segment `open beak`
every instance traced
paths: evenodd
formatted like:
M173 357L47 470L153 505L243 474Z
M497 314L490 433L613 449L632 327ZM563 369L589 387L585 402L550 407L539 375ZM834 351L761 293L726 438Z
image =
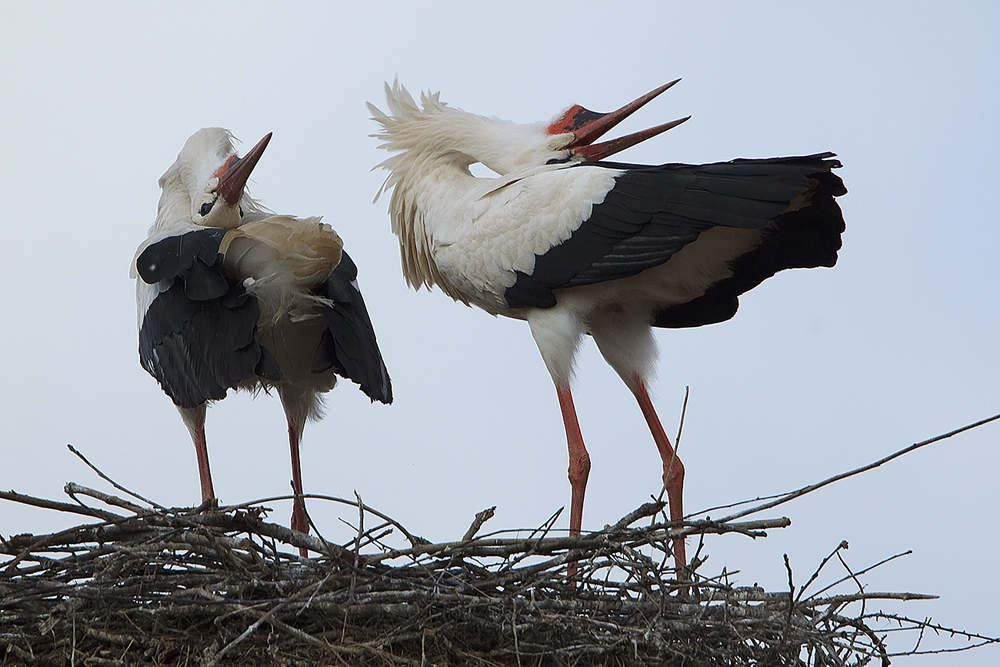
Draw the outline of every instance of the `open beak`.
M657 88L615 111L607 113L592 112L579 105L574 105L566 113L547 128L549 134L573 133L574 139L567 147L589 161L596 161L614 154L668 130L688 120L690 116L598 144L592 143L634 112L681 80L678 79Z
M272 133L268 133L252 148L241 158L232 157L226 167L226 171L220 176L218 185L215 192L225 200L228 205L234 206L238 203L250 176L271 138Z

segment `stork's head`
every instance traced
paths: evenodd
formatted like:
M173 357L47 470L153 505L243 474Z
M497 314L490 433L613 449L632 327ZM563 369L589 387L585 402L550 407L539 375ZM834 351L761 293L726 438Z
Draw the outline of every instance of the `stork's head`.
M239 226L247 209L258 210L258 205L244 193L247 181L272 136L269 132L241 158L237 156L233 143L235 138L229 131L221 128L202 128L188 139L173 165L164 173L159 182L162 192L158 209L157 226L163 227L175 222L230 229Z
M384 126L377 137L386 140L381 148L402 153L388 159L381 165L393 172L387 186L406 176L404 172L425 169L430 164L450 163L464 170L477 161L502 176L546 165L600 160L683 123L688 117L601 143L594 142L635 111L675 84L679 79L660 87L611 113L592 112L576 104L548 124L517 124L464 112L441 103L437 94L423 94L419 108L406 90L396 82L392 87L385 85L390 116L369 104L375 120Z
M546 127L546 133L558 139L562 144L561 157L550 160L550 162L597 161L610 156L679 125L690 118L689 116L608 141L594 144L595 141L634 112L681 80L677 79L655 89L613 112L603 113L590 111L578 104L572 106Z

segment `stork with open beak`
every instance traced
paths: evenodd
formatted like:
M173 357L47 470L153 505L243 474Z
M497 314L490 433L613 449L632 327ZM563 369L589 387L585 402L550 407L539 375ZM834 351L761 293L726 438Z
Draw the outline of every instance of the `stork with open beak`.
M735 315L739 296L781 270L835 265L845 223L835 198L847 191L831 170L841 165L831 152L801 157L741 160L702 165L668 164L652 166L604 162L607 157L684 122L685 118L603 143L594 143L615 125L674 84L674 80L612 113L596 113L576 105L549 123L521 125L465 112L442 103L438 94L423 94L419 106L398 82L386 87L388 115L369 103L383 148L394 154L379 165L390 172L381 192L393 191L388 212L400 245L404 278L414 288L437 286L454 299L498 315L526 320L556 389L569 448L569 479L572 487L570 533L579 534L590 463L570 391L574 357L584 333L592 335L602 354L634 394L660 455L671 520L681 521L684 469L660 423L646 388L658 355L651 327L693 327L725 321ZM683 539L676 539L672 548L680 573L686 563ZM479 162L498 176L475 177L468 168Z
M299 446L306 420L322 417L322 394L334 388L338 375L353 380L372 401L392 403L391 384L357 280L357 269L336 232L317 217L303 218L272 214L245 193L246 183L271 138L269 133L242 158L236 156L231 133L219 128L204 128L189 138L175 161L159 180L161 192L156 219L147 239L137 250L131 271L137 285L140 362L176 404L195 444L203 502L215 500L205 436L206 405L225 398L230 388L254 391L276 389L286 416L291 454L294 500L291 528L308 533L308 522L303 501Z

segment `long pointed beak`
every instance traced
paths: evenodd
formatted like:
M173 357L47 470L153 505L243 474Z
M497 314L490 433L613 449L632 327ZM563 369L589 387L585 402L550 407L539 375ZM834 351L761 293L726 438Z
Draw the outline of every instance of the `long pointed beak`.
M215 192L231 206L235 206L239 201L248 180L271 138L272 133L268 133L252 148L241 158L231 159L224 174L220 178Z
M594 142L630 115L681 80L677 79L653 90L615 111L607 113L592 112L579 105L574 105L561 117L547 128L548 134L574 133L574 139L567 147L588 160L595 161L614 154L668 130L688 120L690 116L598 144Z

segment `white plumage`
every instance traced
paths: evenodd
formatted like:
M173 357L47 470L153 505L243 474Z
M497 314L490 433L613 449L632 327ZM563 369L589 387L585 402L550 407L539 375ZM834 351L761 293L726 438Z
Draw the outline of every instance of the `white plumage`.
M206 403L224 398L229 389L277 390L288 422L295 501L291 527L308 533L302 493L298 445L306 420L321 417L322 394L334 388L338 374L356 381L372 399L391 403L391 387L357 283L356 268L344 252L342 238L318 217L304 218L272 214L245 193L245 183L271 138L268 134L241 159L236 155L231 133L219 128L204 128L191 137L159 182L162 191L154 224L132 263L132 276L136 278L140 333L140 361L177 405L196 445L204 501L214 500L204 429Z
M593 143L614 125L677 82L659 88L610 114L599 114L575 105L551 123L519 125L450 108L435 94L423 94L419 106L398 82L385 88L388 114L369 104L383 148L393 154L379 165L390 172L381 192L392 191L388 214L399 241L404 279L414 288L437 286L454 299L494 314L526 320L556 387L569 445L572 498L570 530L579 533L589 462L569 390L575 353L584 334L592 335L601 352L636 397L660 453L672 519L683 519L682 488L684 471L661 426L645 387L657 359L651 327L697 326L725 320L735 313L738 296L779 270L803 266L833 266L844 224L834 197L846 191L830 170L838 165L831 154L762 160L740 160L710 165L636 165L601 162L603 158L684 122L686 118L607 142ZM479 162L494 172L495 178L474 176L468 167ZM684 563L684 541L674 542L678 566Z

